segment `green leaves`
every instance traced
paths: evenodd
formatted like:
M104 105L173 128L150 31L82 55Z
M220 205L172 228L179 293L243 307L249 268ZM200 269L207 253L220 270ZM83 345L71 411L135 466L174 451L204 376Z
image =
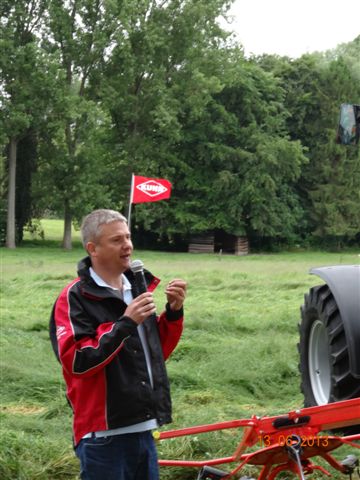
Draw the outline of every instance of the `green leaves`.
M174 185L172 199L153 205L137 205L132 224L161 236L190 234L219 229L235 234L289 238L311 235L355 235L359 225L356 207L359 181L359 150L345 149L334 144L339 104L344 101L356 103L360 97L356 56L359 38L330 52L307 55L295 60L273 56L245 58L241 45L236 45L218 25L218 16L225 14L231 2L223 0L126 0L16 1L5 0L1 6L2 24L1 48L8 53L0 58L2 81L0 92L2 144L18 141L31 133L38 145L37 172L32 181L32 202L39 212L46 206L60 214L65 209L78 219L87 210L100 206L126 207L128 202L131 173L168 178Z

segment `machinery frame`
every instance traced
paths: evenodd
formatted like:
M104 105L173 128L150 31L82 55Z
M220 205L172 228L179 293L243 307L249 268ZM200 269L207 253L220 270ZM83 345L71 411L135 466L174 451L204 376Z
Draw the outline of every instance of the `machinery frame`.
M200 469L198 480L205 479L233 479L240 472L245 465L255 465L262 468L257 480L274 480L280 472L291 471L303 480L306 475L318 470L331 477L331 473L321 466L313 463L310 458L318 456L323 458L331 467L342 473L351 475L360 465L355 455L350 455L340 463L330 452L344 445L350 445L356 448L360 448L360 434L348 436L339 436L325 433L330 430L339 429L358 424L360 420L360 397L324 405L304 408L290 412L286 415L263 417L253 416L249 419L240 419L161 432L156 437L161 440L233 428L243 428L244 432L240 441L233 454L229 457L201 460L172 460L160 459L159 464L163 467L194 467ZM238 464L228 472L219 470L213 466L233 463ZM257 445L261 447L250 453L246 453L247 449Z

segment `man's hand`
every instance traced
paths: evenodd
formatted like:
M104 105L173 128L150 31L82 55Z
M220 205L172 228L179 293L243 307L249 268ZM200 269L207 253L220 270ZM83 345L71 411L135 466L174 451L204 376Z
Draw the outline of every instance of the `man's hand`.
M167 298L168 303L169 303L171 310L176 311L181 309L183 305L186 295L186 289L187 285L186 282L180 279L174 279L168 283L167 287L165 291Z
M135 323L139 324L143 323L148 317L156 312L156 307L154 301L153 296L151 292L145 292L137 297L129 304L124 313L124 315L130 317Z

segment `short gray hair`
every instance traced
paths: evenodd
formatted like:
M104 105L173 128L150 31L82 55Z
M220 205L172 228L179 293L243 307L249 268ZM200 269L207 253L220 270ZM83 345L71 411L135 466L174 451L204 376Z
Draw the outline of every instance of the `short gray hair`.
M100 233L101 226L115 221L119 221L127 223L127 219L122 214L117 211L108 209L99 209L93 211L84 218L81 227L81 232L82 242L85 249L86 245L89 241L95 241L98 237Z

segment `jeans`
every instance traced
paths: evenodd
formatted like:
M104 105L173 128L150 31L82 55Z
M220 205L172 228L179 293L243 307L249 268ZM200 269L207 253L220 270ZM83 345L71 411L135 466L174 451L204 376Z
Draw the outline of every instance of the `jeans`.
M81 474L81 480L159 480L159 475L156 446L151 431L117 435L107 437L82 439L76 448L76 455L80 458Z

